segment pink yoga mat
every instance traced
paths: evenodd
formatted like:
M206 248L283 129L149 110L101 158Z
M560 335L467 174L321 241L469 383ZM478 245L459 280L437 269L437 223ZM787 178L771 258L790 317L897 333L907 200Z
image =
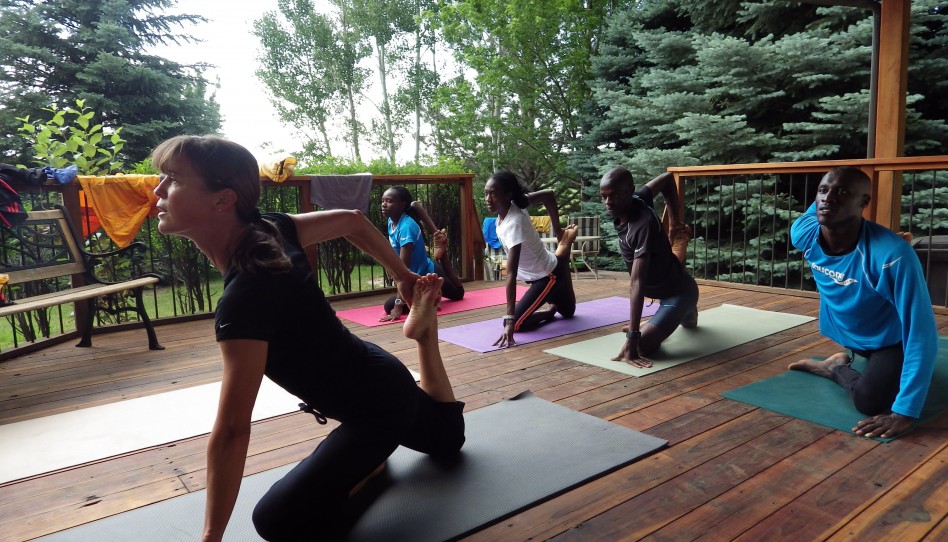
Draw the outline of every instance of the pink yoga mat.
M564 319L559 316L552 322L546 324L535 330L518 332L513 337L518 345L530 343L555 337L628 321L629 317L629 298L610 297L577 304L574 318ZM499 349L493 345L503 332L503 321L501 317L488 320L439 330L439 339L482 353ZM660 305L658 301L646 300L642 313L642 317L653 316Z
M505 286L472 291L466 291L463 299L456 301L441 299L441 309L438 314L443 315L486 307L504 304L506 300ZM340 311L336 313L337 317L370 327L395 323L404 323L405 316L394 322L378 322L386 314L382 305ZM517 298L521 297L528 289L524 286L517 286Z

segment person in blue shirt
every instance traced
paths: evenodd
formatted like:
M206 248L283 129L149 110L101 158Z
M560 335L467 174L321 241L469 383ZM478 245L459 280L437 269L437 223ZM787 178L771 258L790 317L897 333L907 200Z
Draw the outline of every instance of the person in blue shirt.
M433 272L444 279L442 290L443 297L455 301L464 298L464 289L461 280L454 269L450 258L447 253L447 236L445 230L438 229L420 202L412 200L412 196L409 190L403 186L393 186L384 192L381 201L381 212L387 219L387 232L390 243L405 265L414 272L422 276ZM390 297L384 304L386 316L379 321L397 320L409 309L397 294ZM430 258L426 249L421 229L416 219L425 224L432 236L434 247L434 261Z
M838 167L828 172L819 183L814 204L791 227L792 244L805 254L820 293L820 331L826 336L851 351L839 352L822 361L800 360L789 365L789 369L806 371L833 380L848 391L856 409L869 417L858 422L852 431L866 437L893 437L909 429L921 413L931 381L938 347L937 330L930 298L919 260L910 245L897 234L861 217L870 200L870 179L863 171L852 167ZM851 368L852 352L868 357L868 364L862 373Z

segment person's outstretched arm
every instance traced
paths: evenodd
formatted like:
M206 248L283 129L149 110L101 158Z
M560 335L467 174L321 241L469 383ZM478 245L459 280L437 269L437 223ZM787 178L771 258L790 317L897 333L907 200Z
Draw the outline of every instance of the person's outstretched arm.
M399 254L393 251L388 241L360 211L340 210L328 210L292 215L300 244L305 247L313 244L342 237L367 254L383 266L391 277L395 279L401 299L410 304L414 282L421 277L410 271L402 261Z
M434 235L438 231L438 227L428 213L423 205L420 201L413 201L410 205L414 215L416 216L421 225L425 227L430 235Z
M552 232L557 239L560 239L562 235L562 229L559 222L559 215L558 206L555 197L555 193L551 190L543 190L527 194L530 205L543 205L546 209L551 219L551 224Z
M646 184L654 196L660 194L664 197L666 213L668 213L669 223L669 232L671 232L682 223L680 198L673 174L668 171L657 176Z
M217 415L209 438L207 452L207 496L204 527L202 538L203 542L213 542L221 540L235 504L241 482L249 444L252 411L265 370L268 345L265 341L240 339L236 340L224 340L219 343L223 359L223 377Z
M507 252L506 281L506 310L503 323L504 327L504 331L500 337L493 345L501 347L508 347L517 345L514 339L515 314L517 287L517 277L521 245L512 246Z
M630 274L630 308L629 333L632 337L627 339L618 355L611 361L623 361L635 367L644 368L651 367L652 363L640 357L638 345L641 338L641 316L644 299L644 294L641 287L644 281L650 261L650 255L646 254L645 256L635 259L631 265Z

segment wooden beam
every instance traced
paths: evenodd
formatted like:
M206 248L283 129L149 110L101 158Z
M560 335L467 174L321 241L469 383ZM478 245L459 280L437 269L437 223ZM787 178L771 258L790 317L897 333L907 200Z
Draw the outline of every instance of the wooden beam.
M904 155L905 115L908 68L908 59L910 27L910 0L886 0L881 3L878 80L877 84L876 123L874 157L879 158L890 158ZM895 231L899 229L902 176L899 172L879 172L876 190L875 221Z

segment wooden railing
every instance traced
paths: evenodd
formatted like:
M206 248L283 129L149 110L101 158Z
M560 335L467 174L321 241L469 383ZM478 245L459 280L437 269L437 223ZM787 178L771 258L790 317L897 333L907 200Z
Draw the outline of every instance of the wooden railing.
M412 191L415 198L424 202L436 223L448 229L450 257L454 258L460 276L465 280L479 280L483 278L482 256L484 244L473 196L473 174L440 174L436 175L379 175L373 177L368 218L384 231L384 221L378 210L381 193L387 186L404 185ZM155 221L148 219L138 236L150 246L148 262L164 275L174 275L173 266L192 261L201 270L196 275L201 282L187 287L181 285L182 277L169 276L168 286L173 300L200 292L200 303L172 302L170 309L162 309L157 289L152 292L148 312L157 323L210 315L220 294L219 287L208 277L219 276L199 252L191 250L187 262L174 262L176 256L168 252L167 239L155 234ZM317 209L311 201L310 176L294 176L281 183L262 178L261 211L305 212ZM80 202L80 186L78 182L62 185L50 182L41 190L21 191L21 196L28 206L62 204L79 228L84 212ZM370 275L367 280L354 281L352 291L340 290L336 282L331 287L321 282L329 298L365 295L387 291L391 288L385 279L381 268L375 264L358 265L358 273L368 266ZM58 322L58 330L47 330L36 335L58 340L70 339L76 335L74 320L82 326L84 306L77 305L52 309L55 313L42 321ZM12 321L0 322L8 331L0 330L0 359L17 354L25 341L29 350L38 345L33 337L19 339ZM328 267L336 263L332 258L321 258L315 246L307 250L319 281L326 281ZM355 248L346 248L353 261L362 261ZM110 325L108 329L122 329L139 323L130 322L117 325ZM106 241L102 249L110 249L108 237L100 236Z
M791 247L787 235L790 223L813 202L818 182L826 172L837 166L853 166L865 171L872 181L872 199L863 216L894 230L911 233L916 241L916 251L921 259L935 307L948 307L948 279L945 274L947 254L932 243L948 233L948 155L881 159L864 159L786 163L673 167L667 169L675 175L685 221L695 226L694 236L689 246L688 265L696 277L728 282L810 290L814 288L808 269L803 265L802 254Z

